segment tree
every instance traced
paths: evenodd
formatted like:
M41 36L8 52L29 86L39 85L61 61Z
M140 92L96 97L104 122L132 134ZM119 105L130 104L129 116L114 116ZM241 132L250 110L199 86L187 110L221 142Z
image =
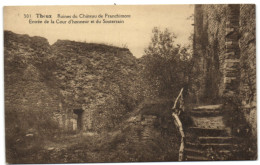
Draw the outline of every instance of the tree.
M184 87L187 82L187 77L189 69L188 70L189 63L191 56L189 52L189 47L184 47L180 45L175 43L176 35L172 33L167 29L162 31L156 27L152 31L153 35L151 41L149 45L145 50L145 54L143 58L145 65L145 76L149 81L154 90L156 90L159 97L163 97L170 98L177 95L178 91L183 87Z

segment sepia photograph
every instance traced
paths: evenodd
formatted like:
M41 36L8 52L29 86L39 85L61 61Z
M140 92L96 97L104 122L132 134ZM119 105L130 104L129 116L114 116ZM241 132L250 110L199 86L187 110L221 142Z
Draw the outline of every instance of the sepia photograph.
M256 4L244 4L142 5L115 5L25 6L3 6L4 76L5 159L7 164L94 163L208 161L257 160L257 131L256 64Z

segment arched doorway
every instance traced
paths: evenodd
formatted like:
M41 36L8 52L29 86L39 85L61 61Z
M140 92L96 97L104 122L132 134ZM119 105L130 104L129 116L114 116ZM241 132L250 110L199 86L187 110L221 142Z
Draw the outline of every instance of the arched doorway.
M81 109L74 109L73 111L77 116L77 130L80 131L82 130L82 118L83 110Z

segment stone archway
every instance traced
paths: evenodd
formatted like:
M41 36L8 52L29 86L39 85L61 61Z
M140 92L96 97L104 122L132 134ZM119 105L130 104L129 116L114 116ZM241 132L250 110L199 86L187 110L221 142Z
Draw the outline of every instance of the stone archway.
M74 114L78 115L77 116L77 130L80 131L81 131L83 126L82 125L82 118L83 110L81 109L75 109L73 110Z

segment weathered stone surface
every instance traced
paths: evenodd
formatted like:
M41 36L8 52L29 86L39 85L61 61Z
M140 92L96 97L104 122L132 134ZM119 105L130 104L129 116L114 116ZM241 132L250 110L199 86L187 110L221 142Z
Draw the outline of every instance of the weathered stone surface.
M235 69L233 70L239 73L239 66L240 60L236 59L226 59L224 63L224 71L228 70L229 69Z
M128 49L99 44L85 43L79 42L59 40L51 46L52 50L53 56L57 64L57 69L53 72L60 81L61 93L63 94L64 100L68 107L67 108L72 115L72 109L82 109L82 131L99 131L105 129L110 129L119 123L123 116L135 106L141 96L140 92L136 86L138 84L132 83L137 81L138 65L136 59Z
M47 69L52 66L51 62L47 60L50 58L50 46L45 38L39 37L30 37L26 35L21 35L15 34L9 31L5 31L4 36L5 43L4 41L5 79L5 108L7 112L16 111L22 111L25 113L29 111L45 111L51 115L59 110L59 105L61 97L58 91L49 79L55 78ZM47 68L43 68L46 66Z
M256 57L255 50L255 6L253 5L200 5L195 5L195 11L194 42L194 58L195 56L194 72L196 76L193 81L197 85L193 85L195 97L198 102L205 102L207 100L219 100L214 98L222 97L225 92L226 94L225 85L225 76L232 77L238 77L239 75L240 86L236 93L240 93L238 96L243 100L247 100L247 102L252 102L255 98L256 89L255 91L256 62L255 57ZM230 59L241 59L236 63L230 63ZM232 72L230 69L237 69L237 71ZM252 88L248 90L247 85L251 86ZM252 94L252 98L248 96Z
M82 126L84 131L95 131L114 127L126 113L132 110L139 100L141 101L142 95L139 89L142 85L138 74L139 71L136 59L128 49L98 44L85 43L70 41L58 41L51 46L45 38L39 37L30 37L27 35L19 35L5 30L5 43L4 47L5 55L5 107L7 112L18 111L46 111L46 114L51 115L59 125L66 130L76 130L79 125L77 123L79 116L72 111L76 109L83 109L82 120Z
M225 128L225 126L223 122L223 117L221 116L217 116L215 117L192 117L194 124L197 127L204 128L221 129Z
M242 4L240 5L196 5L195 9L194 44L194 52L195 62L193 71L195 76L194 79L193 92L198 103L212 103L216 104L220 100L234 108L223 109L223 111L231 111L235 114L229 114L230 119L226 119L224 120L237 119L236 124L233 123L232 129L237 128L238 132L244 129L244 134L247 134L244 140L248 140L249 150L257 150L253 147L256 143L256 118L252 115L257 113L254 105L256 105L256 47L255 42L256 38L255 29L255 5ZM199 123L203 123L205 121L197 122L197 126L204 126ZM242 107L247 106L247 110ZM207 100L213 100L213 103ZM202 119L206 121L208 119ZM204 113L205 115L209 113Z
M223 105L207 105L194 108L192 111L210 111L213 113L208 113L207 116L195 116L191 112L193 123L188 129L185 133L186 133L186 142L185 149L186 157L185 155L186 160L227 160L234 159L234 152L237 147L237 143L236 139L232 137L231 132L231 126L227 125L224 120ZM221 112L223 113L216 113Z

